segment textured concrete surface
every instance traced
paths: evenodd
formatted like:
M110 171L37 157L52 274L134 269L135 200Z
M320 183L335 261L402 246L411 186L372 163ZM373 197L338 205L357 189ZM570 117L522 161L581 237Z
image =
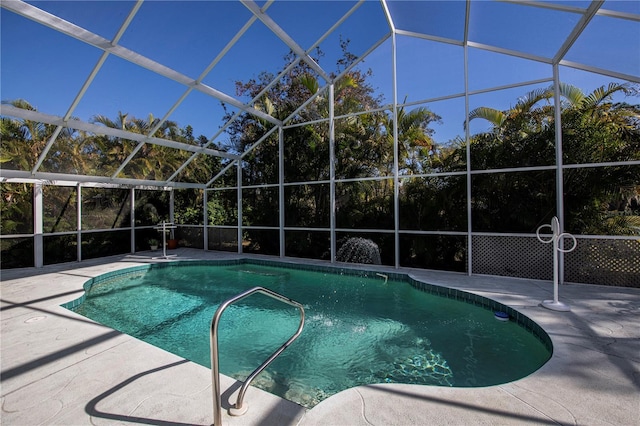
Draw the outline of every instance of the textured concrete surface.
M552 298L551 282L466 275L431 271L403 270L424 281L462 289L493 298L520 311L540 324L553 339L554 353L550 361L530 376L508 384L484 388L454 388L383 384L352 388L335 395L309 410L255 388L249 388L245 400L251 408L243 417L230 417L226 411L240 386L232 379L222 375L223 425L421 425L527 424L638 425L640 421L640 289L567 284L560 287L560 299L571 306L571 312L554 312L539 306L540 301ZM213 422L210 370L70 312L58 305L81 296L84 281L106 272L154 261L151 252L62 265L1 271L0 316L1 379L0 384L1 424L6 425L100 425L104 424L207 425ZM236 258L234 254L177 249L178 259L199 258Z

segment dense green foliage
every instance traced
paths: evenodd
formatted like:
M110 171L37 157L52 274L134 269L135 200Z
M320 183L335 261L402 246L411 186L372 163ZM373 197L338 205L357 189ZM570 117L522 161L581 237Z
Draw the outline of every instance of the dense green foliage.
M629 97L638 97L638 89L635 85L610 83L586 95L573 85L561 84L562 108L561 116L563 164L613 163L640 160L640 106L612 102L613 95L619 93ZM552 87L527 93L511 110L501 111L481 108L471 111L469 119L481 118L489 120L493 126L490 131L473 136L470 142L472 169L494 169L555 164L555 110L552 103L554 93ZM563 170L564 197L567 231L578 234L637 234L640 223L640 170L638 166L613 165L609 166L570 168ZM502 225L500 231L516 230L532 232L538 223L548 223L550 216L555 215L555 173L542 171L493 175L477 175L472 190L475 230L497 230L492 226L484 226L485 218ZM526 216L532 217L518 224Z
M467 120L486 119L493 125L489 131L472 135L469 144L471 163L471 214L474 232L533 232L556 215L556 156L554 90L550 87L530 92L518 100L514 107L504 111L481 107L471 112ZM338 229L394 229L394 188L393 113L383 110L367 80L368 72L349 71L334 86L335 124L336 225ZM266 93L256 103L280 119L291 118L293 123L315 122L284 129L284 177L286 183L301 182L285 187L285 227L327 228L330 216L329 184L330 168L330 137L328 120L328 91L319 90L318 77L304 64L294 67L278 84L267 86L274 76L264 73L259 79L237 83L238 95L253 99L257 94ZM410 111L399 107L397 114L400 230L467 232L467 178L457 173L466 171L466 144L459 140L436 143L430 125L441 119L424 106ZM586 95L573 86L561 84L563 164L616 163L640 159L640 106L611 101L619 93L631 98L638 96L636 85L613 83ZM577 234L635 234L639 227L640 174L638 166L630 165L564 168L564 197L567 230ZM274 184L278 181L278 149L276 132L255 145L271 128L248 114L234 125L228 148L242 153L251 146L251 154L245 157L244 183L249 185ZM449 269L462 269L467 244L458 237L410 237L403 237L402 263L413 266L415 259L436 256L427 265ZM243 198L243 225L277 226L278 191L273 188L249 190ZM287 253L308 253L311 245L315 257L327 256L328 234L309 232L307 239L287 240ZM379 235L374 238L387 258L394 249L389 238ZM295 110L312 94L318 96L302 110ZM547 169L519 172L513 168L540 166ZM350 57L344 44L345 54L338 68L348 65Z

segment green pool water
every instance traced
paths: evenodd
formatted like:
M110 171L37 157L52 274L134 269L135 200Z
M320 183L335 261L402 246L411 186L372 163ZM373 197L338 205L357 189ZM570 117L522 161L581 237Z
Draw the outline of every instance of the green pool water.
M425 292L413 287L408 281L385 280L371 272L369 277L284 268L247 263L221 265L182 262L166 267L137 269L106 279L94 279L82 303L72 309L79 314L210 368L210 350L209 333L211 320L220 303L254 286L265 287L301 303L305 307L306 321L302 335L253 382L255 386L308 407L342 390L359 385L378 383L400 383L465 387L494 385L519 379L535 371L549 359L552 351L539 338L513 320L506 322L495 320L493 310ZM299 309L260 294L255 294L230 306L222 316L219 328L220 368L222 373L242 380L295 332L299 323Z

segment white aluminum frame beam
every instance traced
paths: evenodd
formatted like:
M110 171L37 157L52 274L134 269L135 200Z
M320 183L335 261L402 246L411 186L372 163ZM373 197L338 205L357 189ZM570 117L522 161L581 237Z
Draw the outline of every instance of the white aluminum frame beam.
M278 128L278 150L279 154L278 159L278 194L279 216L279 253L281 258L285 258L286 252L285 225L286 218L285 215L285 201L284 185L285 181L284 166L284 130L281 125Z
M247 22L243 26L208 65L196 80L196 84L200 84L202 81L238 41L244 35L257 19L255 16L251 16ZM150 138L181 104L194 89L193 87L188 87L181 97L177 100L153 129L147 134ZM194 153L191 157L184 161L182 165L166 180L172 181L196 158L198 154ZM140 142L113 176L117 176L119 172L123 170L126 165L144 145L144 142ZM208 141L203 147L209 146L218 135L222 133L239 113L237 113L224 127L217 132L215 136ZM270 2L264 7L266 8L272 3Z
M236 163L238 163L247 155L260 144L274 133L280 126L272 128L264 135L257 141L231 162L224 167L218 174L213 177L210 181L205 184L205 188L209 186L225 173Z
M130 188L129 196L129 200L131 208L130 221L130 251L132 254L135 253L135 242L136 244L135 232L136 228L135 223L135 199L136 201L135 194L135 188Z
M579 14L583 14L588 10L583 8L546 2L526 0L499 0L506 3L511 3L549 9L558 11L575 13ZM596 13L596 15L636 21L640 21L640 15L626 12L623 12L600 8Z
M318 46L337 28L361 6L367 0L360 0L352 7L307 50L304 54L307 56ZM263 89L253 98L249 104L252 105L260 99L266 92L303 59L301 56L297 56L295 60L290 64ZM299 112L303 109L318 96L322 92L323 88L309 98L278 126L282 128L282 124L292 119ZM258 141L252 145L241 154L240 158L244 158L248 154L254 149L272 133L279 127L273 127L262 137ZM238 112L214 135L209 143L211 143L241 114ZM206 184L207 187L224 174L234 163L230 163L224 168ZM271 2L263 7L264 11Z
M32 182L44 181L52 184L64 186L72 186L63 182L82 183L83 187L89 186L102 187L135 187L139 189L160 189L167 190L171 188L196 188L201 189L206 187L202 184L196 184L184 182L175 182L167 183L163 181L146 180L125 178L113 178L105 176L99 176L72 174L55 173L45 172L37 172L33 174L29 171L14 170L6 169L0 169L0 182Z
M79 263L82 259L82 193L81 189L82 187L80 183L75 184L76 192L76 258Z
M400 182L399 173L399 137L398 133L399 129L398 116L398 95L397 72L397 36L394 32L391 37L392 43L392 87L393 107L392 111L393 117L393 188L394 186L393 195L394 227L394 268L400 268L400 213L399 200L400 196L399 189Z
M394 34L398 35L427 40L452 45L461 46L465 43L460 40L453 39L436 36L411 31L396 29Z
M208 192L205 188L203 191L203 246L205 251L209 251L209 239L208 230L209 223L208 200Z
M559 11L577 13L579 14L584 13L585 9L573 6L569 6L565 5L541 2L542 1L520 0L498 0L505 3L510 3L520 5L531 6L541 8L549 9Z
M186 86L194 89L256 116L278 125L280 121L265 113L245 104L229 95L195 80L179 72L119 45L114 45L108 40L96 34L20 0L13 0L1 3L2 7L29 19L111 54Z
M471 41L467 41L465 44L469 47L471 47L488 51L521 58L535 61L548 64L552 64L552 58L549 58L537 55L527 54L527 53L511 49L508 49L476 42Z
M473 272L473 247L472 242L473 234L472 211L471 169L470 138L470 125L464 126L465 136L466 182L466 193L467 223L467 275L470 276ZM465 123L468 119L470 110L469 71L469 28L471 0L467 0L465 11L464 44L463 51L464 81Z
M331 79L321 66L301 47L264 11L252 0L241 0L241 3L248 9L268 28L281 40L298 56L304 61L328 83Z
M183 143L167 139L152 137L123 130L86 122L79 120L70 120L66 121L61 117L47 114L36 111L23 109L6 104L0 105L0 115L10 116L33 121L85 131L95 134L115 137L133 141L142 142L142 141L161 146L187 151L226 158L234 160L239 158L239 155L226 153L221 151Z
M237 184L238 182L237 189L237 253L242 254L243 250L243 206L242 199L243 201L242 190L243 192L242 183L242 165L240 161L236 161Z
M631 13L615 11L606 9L600 9L595 15L628 20L636 22L640 22L640 15Z
M564 57L572 46L588 25L604 2L604 0L593 0L587 9L559 49L554 56L552 62L554 65L559 63Z
M562 112L559 67L556 63L553 67L554 83L554 113L555 135L555 155L556 177L556 216L558 219L560 228L559 233L564 232L564 184L563 161L562 130ZM564 281L564 251L559 249L557 254L559 263L559 281L562 285ZM560 237L560 248L563 248L564 241Z
M388 7L387 0L380 0L381 6L383 9L387 23L392 33L396 32L395 23L393 22L393 18L390 12Z
M329 178L330 182L330 213L330 262L335 264L337 251L336 242L336 216L337 212L336 197L336 184L335 180L336 172L335 149L336 142L335 137L335 113L334 84L330 84L328 89L329 93L329 160L330 174Z
M44 249L43 234L44 230L43 225L43 182L36 182L33 186L33 201L32 205L33 211L34 261L34 266L40 269L43 265Z
M579 63L562 59L559 63L559 65L568 67L580 70L594 73L618 79L622 80L626 80L631 82L640 83L640 75L634 75L622 73L614 71L592 66L586 65Z
M388 33L377 42L362 55L358 58L341 73L333 79L333 83L339 81L342 77L356 66L385 41L392 36L392 33ZM301 111L318 96L323 92L328 90L329 83L321 88L287 117L283 121L283 126L297 116L297 114ZM349 116L358 115L371 112L375 112L377 110L373 110L369 111L364 111L343 116L335 117L335 119ZM289 128L301 125L311 124L311 122L305 122L303 123L297 123L283 127ZM328 121L328 118L315 121L316 122ZM379 110L388 109L386 108L382 108Z

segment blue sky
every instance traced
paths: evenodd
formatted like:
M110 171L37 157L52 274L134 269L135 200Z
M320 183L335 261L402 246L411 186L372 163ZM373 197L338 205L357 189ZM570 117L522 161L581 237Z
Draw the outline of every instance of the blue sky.
M26 99L43 112L60 116L64 115L101 54L99 50L3 9L1 13L1 100ZM251 16L249 10L237 1L146 1L119 44L195 79ZM480 43L546 57L554 55L579 18L577 14L479 0L471 5L470 39ZM162 117L185 91L184 86L111 55L72 115L85 121L100 113L113 118L121 111L139 117ZM464 92L463 49L458 46L398 35L398 98L410 102ZM640 22L597 16L568 53L566 59L590 66L605 68L636 76L640 75ZM284 64L283 57L289 49L260 22L256 22L204 79L204 83L230 95L234 95L234 81L254 78L262 71L278 72ZM305 50L353 6L351 1L308 2L276 1L266 13ZM392 1L389 6L398 29L458 40L463 37L465 4L460 1ZM552 66L478 49L469 49L469 89L474 90L552 77ZM379 1L368 1L320 45L325 54L320 63L329 72L335 71L335 61L340 57L339 38L351 39L351 51L359 56L389 32ZM30 3L111 40L134 4L129 1L42 1ZM210 137L222 124L220 102L194 90L169 118L184 126L191 123L195 133ZM390 103L392 99L391 40L387 40L364 61L360 68L371 68L375 72L371 82ZM464 116L464 98L459 98L426 105L443 117L443 124L436 126L436 141L443 143L461 133ZM506 109L520 97L540 84L473 96L469 107L485 106ZM615 79L561 66L560 78L588 91ZM640 15L640 1L607 1L603 8ZM555 1L573 7L587 7L587 1ZM479 122L470 127L472 131L481 131L484 125Z

